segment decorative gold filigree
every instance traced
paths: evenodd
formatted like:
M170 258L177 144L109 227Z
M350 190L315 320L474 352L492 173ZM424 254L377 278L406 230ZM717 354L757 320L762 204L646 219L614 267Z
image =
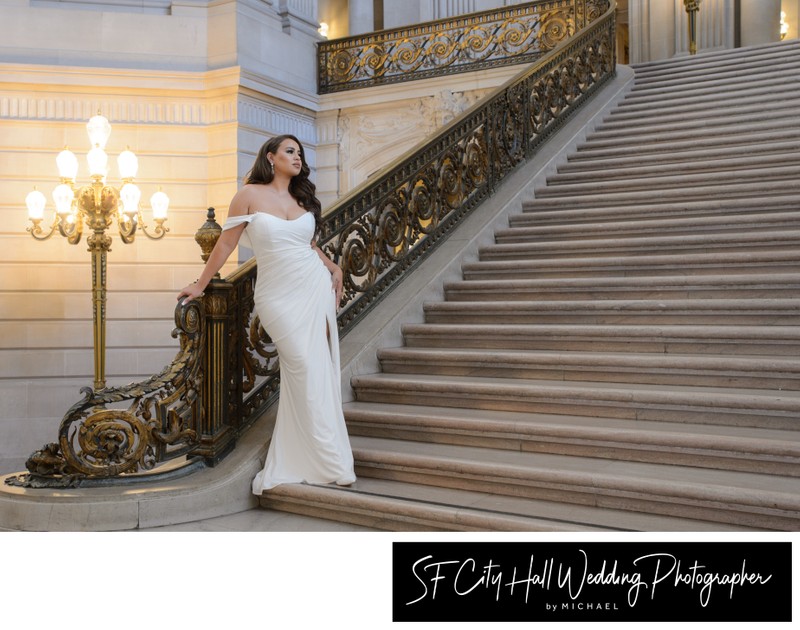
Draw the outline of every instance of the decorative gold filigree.
M186 305L178 304L175 314L176 328L172 334L180 339L180 349L174 361L158 374L145 381L97 391L87 387L82 389L83 399L70 408L61 422L58 443L48 444L31 455L27 462L28 474L9 478L5 483L31 487L55 487L79 485L82 480L115 477L153 468L156 464L189 452L199 439L201 409L196 403L202 375L200 371L204 334L202 305L195 300ZM125 400L131 401L127 408L121 409L106 407Z
M326 93L381 83L420 79L444 73L462 72L494 66L530 62L548 51L603 13L609 6L608 0L539 0L523 4L372 34L321 42L318 47L319 61L319 93Z

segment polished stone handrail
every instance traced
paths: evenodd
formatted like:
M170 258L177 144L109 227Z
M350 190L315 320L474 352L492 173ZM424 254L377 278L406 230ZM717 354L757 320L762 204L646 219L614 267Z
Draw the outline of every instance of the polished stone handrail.
M609 0L537 0L532 2L404 27L322 42L318 44L318 90L320 94L478 70L499 66L532 62L593 21L609 7Z

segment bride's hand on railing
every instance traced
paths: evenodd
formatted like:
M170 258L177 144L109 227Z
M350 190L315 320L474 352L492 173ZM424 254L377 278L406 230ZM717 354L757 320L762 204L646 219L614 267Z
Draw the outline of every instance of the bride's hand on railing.
M196 299L204 295L203 289L201 289L197 281L196 281L181 289L177 297L178 302L183 298L182 304L185 305L189 303L192 299Z
M343 292L343 273L341 268L337 266L332 273L332 287L335 292L336 296L336 308L338 311L340 305Z

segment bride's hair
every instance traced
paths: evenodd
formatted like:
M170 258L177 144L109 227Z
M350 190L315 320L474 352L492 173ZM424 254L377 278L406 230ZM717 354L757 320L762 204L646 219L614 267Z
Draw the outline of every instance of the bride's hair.
M257 156L252 168L245 178L245 184L268 184L274 179L274 173L271 167L267 156L269 153L276 154L282 142L288 139L296 142L299 148L302 165L300 173L290 179L289 192L297 201L300 206L314 215L316 226L315 232L319 233L322 221L321 216L321 204L315 195L316 185L309 180L310 169L305 159L304 149L300 141L293 135L286 134L274 137L263 144L258 152Z

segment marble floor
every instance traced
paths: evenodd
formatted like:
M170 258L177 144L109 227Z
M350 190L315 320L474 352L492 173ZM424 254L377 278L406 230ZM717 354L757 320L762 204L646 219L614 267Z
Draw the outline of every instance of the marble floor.
M358 532L381 531L365 527L299 515L262 509L253 509L235 514L174 525L133 530L137 532L294 532Z

